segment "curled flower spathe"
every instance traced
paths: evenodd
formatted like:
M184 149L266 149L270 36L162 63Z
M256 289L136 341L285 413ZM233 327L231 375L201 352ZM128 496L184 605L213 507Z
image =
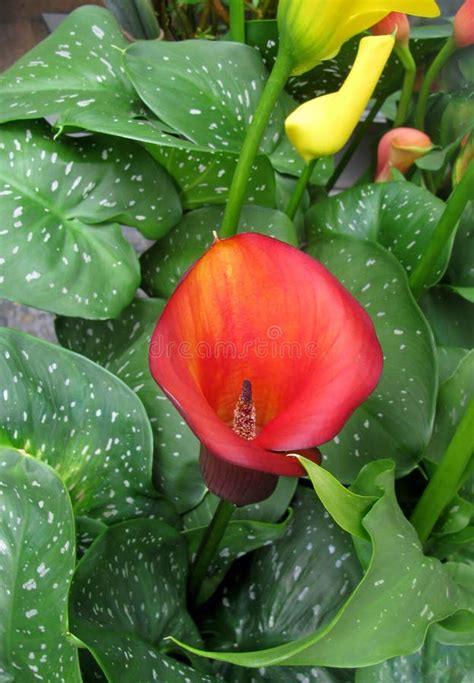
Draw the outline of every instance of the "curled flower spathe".
M293 74L300 74L310 70L320 62L336 55L343 43L355 35L369 28L386 17L391 12L399 12L428 17L439 16L439 8L433 0L280 0L278 8L278 21L281 49L290 56L293 66Z
M393 48L395 41L394 35L367 36L360 41L359 49L353 66L345 82L337 92L318 97L301 105L287 117L285 124L286 134L304 160L308 162L319 157L335 154L347 143L362 115L371 97Z
M382 369L382 353L370 318L358 303L320 263L296 249L277 240L262 235L245 233L229 239L216 241L186 275L170 299L156 327L150 348L150 366L153 376L202 443L201 468L208 487L220 496L240 505L261 500L270 494L279 476L299 476L305 473L297 459L287 454L317 446L333 438L356 408L368 397L378 382Z
M406 14L399 12L392 12L369 29L373 35L381 35L394 34L397 43L408 45L410 34L410 25Z

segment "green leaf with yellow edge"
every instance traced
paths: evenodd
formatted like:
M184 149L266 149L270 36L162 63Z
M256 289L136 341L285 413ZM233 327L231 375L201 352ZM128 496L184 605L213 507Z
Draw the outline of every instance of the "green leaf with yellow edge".
M363 524L363 518L377 499L375 496L358 495L345 487L329 472L315 463L301 456L296 456L303 466L310 478L316 493L326 509L341 528L353 535L365 540L369 538Z
M464 608L467 600L464 590L455 583L443 565L437 560L424 555L416 533L399 508L394 491L394 469L391 461L379 461L364 467L353 488L357 494L379 497L364 517L363 523L372 542L372 555L369 566L362 580L331 621L324 627L302 638L273 647L252 652L214 652L181 645L194 653L242 666L255 667L282 665L297 665L351 667L363 667L382 662L389 658L412 653L419 649L423 643L428 626ZM403 629L398 628L400 623L406 624Z

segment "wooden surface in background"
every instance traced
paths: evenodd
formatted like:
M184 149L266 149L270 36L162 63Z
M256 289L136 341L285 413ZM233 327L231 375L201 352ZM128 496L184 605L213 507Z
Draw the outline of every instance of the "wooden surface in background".
M0 0L0 72L7 68L48 35L48 29L42 17L42 13L67 13L80 6L88 4L102 5L101 0Z

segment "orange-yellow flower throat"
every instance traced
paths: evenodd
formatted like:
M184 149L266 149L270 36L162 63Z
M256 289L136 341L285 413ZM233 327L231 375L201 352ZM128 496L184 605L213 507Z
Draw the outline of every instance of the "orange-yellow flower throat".
M233 431L245 440L253 440L256 436L256 411L254 403L252 399L252 386L250 380L243 380L240 397L234 410L233 423Z

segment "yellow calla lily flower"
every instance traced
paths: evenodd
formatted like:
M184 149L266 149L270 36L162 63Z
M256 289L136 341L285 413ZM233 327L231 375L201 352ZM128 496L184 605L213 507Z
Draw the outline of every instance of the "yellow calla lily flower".
M339 91L316 98L301 105L286 118L285 125L286 134L302 158L308 162L317 157L332 155L340 150L347 142L359 121L376 86L395 43L395 38L392 34L383 36L367 36L360 41L359 48L354 64L346 80Z
M355 35L367 29L386 17L391 12L400 12L412 15L434 17L441 14L435 0L279 0L278 21L281 49L290 55L293 65L293 75L301 74L309 70L322 60L329 59L337 54L342 44Z

